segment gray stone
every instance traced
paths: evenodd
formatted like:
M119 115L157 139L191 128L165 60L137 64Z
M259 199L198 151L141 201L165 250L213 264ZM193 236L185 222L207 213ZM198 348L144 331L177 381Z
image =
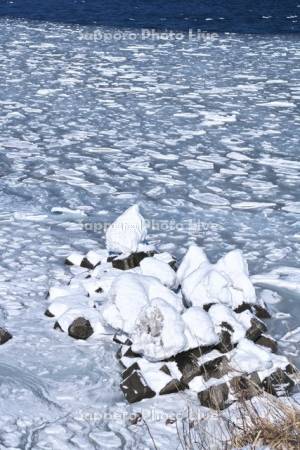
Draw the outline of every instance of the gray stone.
M237 376L231 379L230 384L231 389L237 400L248 400L261 393L262 392L260 379L256 373L257 377L256 379L255 376L251 377L241 376Z
M132 343L130 339L129 339L127 335L115 334L113 338L113 340L114 342L122 345L126 345L128 346L132 345Z
M46 317L52 318L55 316L47 309L44 314Z
M121 270L127 270L132 269L139 266L141 261L145 258L149 257L154 255L154 252L137 252L129 255L128 257L124 258L115 257L115 258L111 260L112 264L113 267L118 269Z
M250 340L254 341L254 342L258 340L261 335L267 331L267 328L264 323L260 320L256 318L252 318L251 321L251 326L248 330L246 334L246 337Z
M227 383L221 383L223 384L216 385L198 393L198 398L202 406L205 406L217 410L222 410L226 408L229 394L229 389Z
M75 319L69 327L68 330L68 334L75 339L84 340L88 339L93 333L94 331L89 321L83 317L78 317L80 318Z
M197 376L201 375L203 371L202 367L199 364L197 359L192 352L185 352L178 354L175 356L175 360L178 368L182 374L180 381L184 383L184 384L188 384L191 380Z
M234 348L234 346L231 339L232 333L227 330L223 329L219 334L220 340L219 344L214 347L222 353L226 353L230 351Z
M122 373L122 377L123 381L125 379L132 374L135 370L139 371L141 370L139 365L136 362L133 364L124 371Z
M174 379L173 379L158 393L161 395L165 395L169 394L176 393L183 390L187 388L187 386L183 383L178 380Z
M273 353L277 353L278 348L278 344L277 343L274 339L270 337L265 335L261 335L255 342L256 344L269 348Z
M168 375L171 376L171 373L167 365L166 364L162 366L159 370Z
M2 345L9 341L13 337L6 329L2 328L0 328L0 345Z
M140 371L138 370L133 370L131 374L127 378L123 380L120 386L123 393L126 399L130 403L134 403L145 399L154 397L156 394L147 384Z
M235 309L236 314L237 313L241 313L247 310L248 310L254 314L257 318L262 319L270 319L271 315L265 306L247 303L243 303Z
M81 262L80 266L84 268L90 269L90 270L94 269L98 264L99 266L99 263L95 265L94 265L85 257L84 257Z
M58 322L55 322L54 324L54 328L55 330L59 330L59 331L63 332L63 330Z
M262 383L265 391L273 395L278 396L287 395L292 389L295 383L288 375L286 372L281 369L277 369L274 373L264 379Z
M211 378L220 379L230 371L229 361L226 356L222 356L217 358L216 358L207 362L202 366L203 372L203 376L205 381L209 380Z

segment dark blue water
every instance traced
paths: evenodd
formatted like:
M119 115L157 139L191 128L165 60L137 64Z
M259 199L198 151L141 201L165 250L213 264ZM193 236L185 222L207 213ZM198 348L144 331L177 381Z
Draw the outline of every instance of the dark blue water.
M222 31L249 33L291 33L300 32L300 0L0 0L0 16L67 23L75 23L84 25L93 24L118 27L171 29L175 30L200 29L204 31Z

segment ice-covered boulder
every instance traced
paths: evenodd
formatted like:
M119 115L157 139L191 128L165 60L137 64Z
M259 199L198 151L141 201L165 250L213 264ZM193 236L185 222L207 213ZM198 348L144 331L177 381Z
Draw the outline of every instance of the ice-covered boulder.
M106 233L106 246L109 251L115 253L132 253L137 251L140 243L144 241L147 235L147 229L145 220L140 213L138 205L134 205L129 208L115 220L115 222L111 224Z
M203 250L193 245L189 249L177 271L177 278L182 287L182 291L187 303L191 305L205 307L215 303L219 303L227 305L234 309L245 303L250 304L256 304L256 298L255 290L249 278L247 264L239 250L235 250L230 252L219 260L216 264L211 264L208 260Z
M159 298L155 299L141 311L136 322L131 338L133 343L132 347L133 351L141 354L150 361L160 361L170 357L185 349L187 342L185 334L185 324L177 310L165 301Z
M151 276L156 278L164 285L169 288L176 288L177 286L176 274L169 264L158 258L154 256L155 257L148 257L144 259L140 262L141 273L145 275Z
M185 324L185 334L187 341L186 350L195 348L208 346L215 345L219 342L219 338L215 330L213 321L208 313L201 308L197 307L191 307L182 314L182 318Z
M95 336L101 336L105 335L112 334L104 324L101 316L99 312L95 309L81 306L67 309L62 315L57 318L56 326L63 331L67 333L72 337L76 337L78 339L86 339L92 335ZM77 337L81 335L87 337Z
M53 317L57 318L64 314L67 310L71 308L75 308L79 310L81 308L86 308L89 306L90 300L89 298L81 295L70 296L60 297L56 298L53 302L50 303L45 313L49 317Z
M144 259L150 257L148 256L153 256L153 252L138 251L127 255L123 254L119 256L113 257L111 262L113 267L120 270L130 270L135 268L139 266Z
M152 300L158 297L162 299L173 307L176 311L181 312L183 307L181 298L166 287L156 278L135 273L124 273L114 279L112 283L111 288L108 293L108 302L104 305L102 310L103 316L109 325L116 329L122 330L128 333L132 332L139 314L143 307L151 304Z
M177 277L179 284L185 279L193 272L199 268L203 264L209 264L208 259L203 249L193 244L189 248L183 259L180 264L177 271Z

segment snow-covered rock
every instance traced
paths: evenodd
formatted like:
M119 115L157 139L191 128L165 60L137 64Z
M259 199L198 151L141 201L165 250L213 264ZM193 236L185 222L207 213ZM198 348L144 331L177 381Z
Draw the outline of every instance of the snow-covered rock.
M115 220L115 222L110 225L106 233L106 246L108 251L116 253L132 253L137 251L140 243L144 241L147 235L146 223L142 215L140 214L138 205L134 205L129 208Z
M177 278L179 283L180 283L203 264L209 263L208 259L203 249L193 244L189 248L177 270Z
M166 287L156 278L135 273L124 273L114 279L111 285L111 288L108 293L108 303L104 305L102 310L103 316L109 325L116 329L120 329L128 333L133 331L137 318L142 308L150 304L157 297L162 299L169 304L179 312L181 312L183 307L182 302L180 297Z
M150 361L161 361L174 355L185 349L187 342L185 335L185 325L179 313L172 306L162 299L158 298L152 300L151 304L145 307L138 316L131 338L133 343L132 348L134 352L141 354Z
M234 309L244 303L255 304L256 300L255 290L249 278L247 264L239 250L235 250L230 252L219 260L216 264L210 264L203 250L193 245L189 249L178 269L177 278L182 286L182 291L187 303L191 305L205 307L210 304L219 303L225 304Z
M191 307L182 314L182 318L185 324L185 335L187 339L187 343L186 350L191 349L202 346L208 346L219 343L219 338L215 331L214 324L209 314L201 308L197 307Z
M57 323L62 331L69 333L69 329L72 324L79 318L83 318L88 321L93 330L93 336L101 336L111 334L108 330L108 328L104 326L103 321L100 314L96 309L82 306L67 309L57 320Z
M148 275L157 278L161 283L169 288L176 288L177 284L176 279L176 274L174 270L170 266L170 265L155 256L153 257L149 257L144 259L140 262L141 274Z

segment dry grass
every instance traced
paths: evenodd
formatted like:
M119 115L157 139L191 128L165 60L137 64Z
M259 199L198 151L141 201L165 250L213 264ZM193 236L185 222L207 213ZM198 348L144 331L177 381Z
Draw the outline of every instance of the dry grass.
M300 410L283 402L276 402L272 401L272 411L270 415L262 417L255 409L250 410L250 415L247 410L247 418L243 425L243 429L233 433L231 444L232 448L241 448L247 445L254 449L262 445L267 446L275 450L300 450Z
M192 420L187 420L177 423L178 445L178 449L183 450L228 450L239 449L245 447L252 450L265 446L273 450L300 450L300 409L286 399L281 399L266 395L264 398L264 407L258 411L257 407L257 403L250 401L240 401L237 408L237 421L235 416L232 420L221 411L215 414L213 420L208 418L196 422Z

